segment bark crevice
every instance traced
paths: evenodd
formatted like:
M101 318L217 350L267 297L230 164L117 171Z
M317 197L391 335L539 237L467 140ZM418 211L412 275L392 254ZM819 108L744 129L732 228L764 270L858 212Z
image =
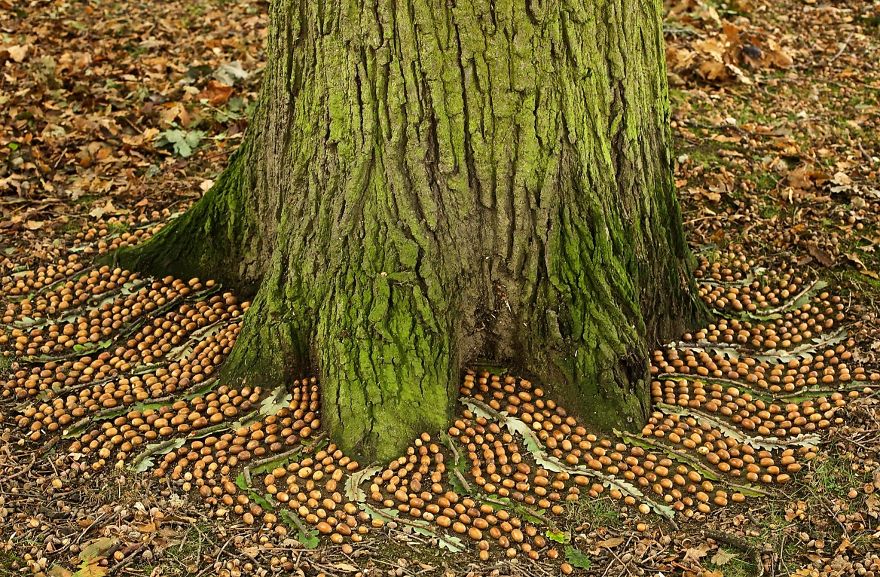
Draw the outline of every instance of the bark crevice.
M492 357L540 379L597 427L608 428L643 418L648 410L648 351L657 339L673 337L702 315L689 280L689 261L672 180L668 104L659 6L631 0L493 4L375 0L326 3L280 0L273 4L268 63L261 100L248 142L215 186L187 216L130 256L134 264L158 268L173 264L155 257L165 249L180 254L179 269L220 278L237 286L260 286L223 376L280 382L314 368L321 374L325 423L339 445L369 457L394 455L417 431L442 429L454 406L459 368L470 359Z

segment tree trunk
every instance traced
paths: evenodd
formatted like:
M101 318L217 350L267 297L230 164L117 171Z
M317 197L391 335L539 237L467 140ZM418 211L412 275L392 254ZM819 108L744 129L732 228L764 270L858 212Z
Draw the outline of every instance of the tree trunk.
M648 411L648 350L659 339L673 337L702 314L691 289L688 253L672 181L668 100L659 2L652 0L511 1L279 0L273 3L268 61L259 106L245 142L213 189L194 207L144 246L119 255L123 263L149 270L215 278L256 296L223 375L271 386L316 368L322 380L324 422L339 445L367 457L392 458L418 431L443 429L453 409L460 367L471 360L493 360L537 378L599 428L641 423Z

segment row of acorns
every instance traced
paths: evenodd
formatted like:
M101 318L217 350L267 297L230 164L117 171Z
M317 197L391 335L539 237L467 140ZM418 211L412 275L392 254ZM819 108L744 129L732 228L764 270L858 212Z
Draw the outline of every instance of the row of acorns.
M175 361L146 374L111 379L99 384L81 388L62 397L58 397L35 408L34 414L40 414L39 418L20 421L20 426L31 428L30 438L34 441L41 439L43 430L53 432L72 422L101 411L133 406L138 403L168 398L205 382L229 353L239 330L238 323L231 323L219 332L197 343L188 357L179 362Z
M666 348L654 350L651 366L651 375L683 375L701 378L722 379L741 383L746 387L769 391L775 395L795 393L806 387L820 386L835 388L861 382L880 382L880 373L869 373L861 366L850 367L854 342L850 339L845 343L818 353L780 363L773 364L748 357L729 359L722 354L702 350Z
M167 453L152 474L158 478L169 478L173 481L195 482L200 491L202 485L216 486L215 472L219 469L219 475L227 475L231 467L285 451L312 437L320 428L320 402L317 381L313 379L294 381L291 392L291 400L288 406L279 410L276 414L266 416L247 425L242 425L233 431L219 432L203 438L194 440L174 452ZM226 394L226 386L221 386L218 392Z
M697 266L693 275L700 281L709 281L725 283L738 283L748 279L751 272L756 266L756 262L734 251L726 251L715 254L710 258L703 254L697 255Z
M802 470L802 461L809 461L816 457L816 449L808 446L793 448L786 448L776 455L771 450L757 449L749 444L725 435L720 431L692 416L654 412L642 432L643 437L652 437L663 446L670 446L697 453L717 470L733 477L745 477L749 482L776 483L783 484L790 480L792 475Z
M116 268L112 269L106 265L79 274L46 290L38 292L30 297L8 303L1 321L6 324L25 321L25 319L45 319L64 315L69 316L78 311L83 310L87 312L91 304L113 292L119 293L126 289L145 284L138 273Z
M759 314L770 309L781 309L797 297L808 287L807 281L790 270L781 272L766 273L748 282L742 278L742 270L739 279L729 268L721 268L716 272L710 273L708 278L716 282L700 282L697 295L709 306L719 312L729 312L734 314L746 312ZM731 280L721 284L717 283L721 280L715 276Z
M71 451L89 455L94 453L100 458L95 468L101 468L116 450L115 460L124 461L146 442L155 442L161 439L167 439L180 435L195 434L212 425L217 425L246 413L259 401L261 394L259 387L252 390L246 387L240 390L227 389L222 392L211 392L204 397L198 396L189 401L179 400L167 406L131 411L112 420L102 422L100 426L92 428L71 444Z
M86 268L81 255L102 254L142 242L159 230L172 214L167 208L138 216L110 217L97 227L90 227L78 233L75 238L76 243L89 243L52 263L40 264L33 269L18 272L0 282L0 294L15 298L39 291L67 279L71 279ZM74 297L79 300L81 291L73 291ZM114 232L121 229L125 229L120 232ZM87 292L85 298L89 296Z
M73 253L53 263L38 266L33 270L24 270L9 277L0 282L0 292L8 297L20 297L35 292L74 276L85 268L85 266L77 253Z
M15 395L18 399L44 392L51 397L57 391L102 382L107 379L123 375L142 365L148 365L158 362L175 349L182 348L189 343L195 331L216 323L225 323L238 318L248 309L248 302L239 306L233 295L227 294L215 295L205 300L190 304L186 302L162 316L155 318L125 342L120 344L113 349L102 352L93 357L86 356L76 360L48 361L41 365L35 365L30 370L20 369L1 387L3 396Z
M99 226L89 228L76 234L76 241L85 243L82 248L82 253L87 255L94 254L100 255L144 242L164 227L171 215L170 210L164 209L160 211L153 211L148 218L147 215L122 217L111 217Z
M718 415L739 429L765 437L785 438L828 428L832 422L839 424L843 420L833 415L846 404L843 394L838 392L834 393L831 401L823 397L805 400L800 403L788 403L783 406L754 398L750 392L740 392L738 388L710 382L706 383L700 380L681 380L667 379L660 381L652 381L651 392L654 401ZM858 397L859 392L854 390L847 394L852 398Z
M501 502L478 502L474 498L459 495L448 481L447 453L428 433L423 433L407 450L405 455L393 461L370 481L369 494L370 503L398 511L403 517L426 521L455 534L467 537L475 543L481 560L488 560L491 546L499 548L509 559L522 554L536 561L544 553L551 559L558 558L558 550L548 546L548 542L537 526L524 521Z
M503 379L495 375L484 374L478 378L468 374L460 391L463 396L470 397L522 420L533 429L549 454L569 467L585 469L625 480L657 496L667 505L689 517L709 512L709 502L724 506L730 498L740 502L745 496L737 493L731 496L715 487L697 471L683 464L676 464L663 453L647 451L639 446L629 446L589 433L552 400L543 400L543 391L524 379L517 380L509 376ZM529 504L551 505L555 501L575 499L584 487L593 498L604 491L602 482L589 482L588 474L553 476L538 466L533 479L522 478L523 470L517 470L512 479L516 484L506 487L502 477L500 486L487 482L490 491ZM474 472L484 473L483 464L487 460L497 467L518 460L512 454L521 453L517 443L506 443L503 434L500 440L503 451L499 451L493 423L488 423L489 433L479 419L468 424L463 434L461 428L455 425L450 430L450 436L458 433L460 442L475 445L469 454ZM615 487L608 493L613 499L622 499L626 505L638 505L643 512L649 511L651 506ZM499 402L499 395L506 398L506 406Z
M16 354L29 356L57 354L69 351L77 346L94 345L130 327L140 319L181 302L195 291L214 286L212 280L204 284L196 278L187 282L170 277L152 282L131 294L121 294L111 302L105 302L75 318L67 319L40 328L12 328L9 333L0 335L0 346L11 344ZM236 302L234 296L228 295L232 305Z
M735 344L757 350L784 350L802 346L817 336L830 331L845 318L843 312L844 306L839 296L822 293L817 298L793 311L786 312L782 317L773 320L754 323L737 319L721 319L705 328L692 333L686 333L681 339L686 343L696 343L707 342L711 345L720 344Z

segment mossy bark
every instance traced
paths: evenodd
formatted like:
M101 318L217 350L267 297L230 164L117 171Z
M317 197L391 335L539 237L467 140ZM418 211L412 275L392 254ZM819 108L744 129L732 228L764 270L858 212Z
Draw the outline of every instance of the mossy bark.
M603 428L642 420L648 411L648 352L651 345L692 325L701 313L692 291L688 253L672 181L668 100L659 2L651 0L511 1L384 0L319 2L279 0L273 4L268 64L260 104L245 146L205 198L158 237L121 257L141 267L217 277L244 290L259 286L224 375L272 384L317 368L323 383L324 422L340 445L370 457L390 458L419 431L442 429L453 409L459 368L474 358L503 361L544 381L591 422Z

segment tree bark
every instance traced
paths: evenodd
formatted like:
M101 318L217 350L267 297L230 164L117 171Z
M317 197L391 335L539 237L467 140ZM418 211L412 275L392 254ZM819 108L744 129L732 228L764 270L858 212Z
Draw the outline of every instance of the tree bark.
M246 141L212 189L196 206L143 246L119 255L123 263L144 269L216 278L255 297L223 375L271 386L316 368L322 380L324 422L339 445L367 457L391 458L419 431L443 429L453 409L460 367L471 360L490 359L537 378L599 428L641 423L648 413L648 354L650 346L693 325L702 313L692 290L689 256L673 186L668 104L660 4L652 0L489 1L485 0L341 0L326 2L279 0L272 5L268 61L259 105Z

